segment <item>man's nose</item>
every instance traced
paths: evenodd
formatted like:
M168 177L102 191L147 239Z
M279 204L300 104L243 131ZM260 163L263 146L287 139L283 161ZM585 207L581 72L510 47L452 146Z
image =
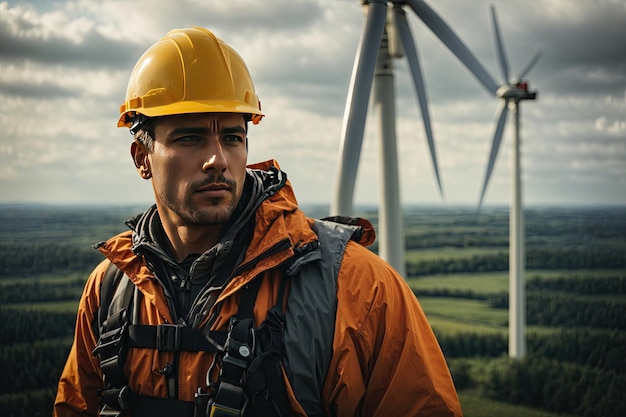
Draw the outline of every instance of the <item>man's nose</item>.
M202 166L202 170L206 172L211 171L209 170L224 171L227 167L227 162L221 145L218 143L210 146L207 153L208 158L204 161Z

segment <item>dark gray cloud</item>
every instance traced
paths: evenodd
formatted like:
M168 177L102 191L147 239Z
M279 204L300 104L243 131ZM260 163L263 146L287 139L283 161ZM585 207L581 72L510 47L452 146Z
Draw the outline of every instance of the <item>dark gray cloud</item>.
M319 2L296 0L279 0L270 3L260 1L255 3L232 1L228 4L212 6L197 4L197 11L180 9L187 16L193 16L201 22L205 22L207 27L227 30L233 36L241 35L250 37L263 36L280 36L298 29L304 31L313 26L323 18L325 9Z
M49 82L25 84L26 83L9 83L0 79L0 93L12 96L19 96L27 98L34 98L38 99L54 97L74 97L78 96L78 92L74 89Z
M86 33L79 43L65 37L53 35L46 39L39 37L26 37L10 32L7 26L0 26L0 56L3 61L10 62L32 61L51 65L58 64L81 68L91 68L95 67L116 69L136 59L143 51L144 47L131 43L107 38L93 29ZM17 25L23 27L33 25L28 21L15 21Z
M4 62L21 61L28 60L51 65L60 64L83 68L101 67L106 68L118 68L120 64L124 64L137 58L142 51L143 47L127 40L120 40L112 39L101 34L95 24L70 38L66 35L63 27L55 27L50 21L46 21L39 16L33 17L34 10L27 3L20 9L9 9L5 6L0 9L0 53ZM64 25L64 21L60 19L58 25Z

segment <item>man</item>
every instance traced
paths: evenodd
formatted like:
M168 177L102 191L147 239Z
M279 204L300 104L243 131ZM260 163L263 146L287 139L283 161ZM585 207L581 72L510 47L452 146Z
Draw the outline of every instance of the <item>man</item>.
M130 230L96 246L107 258L91 273L79 305L74 343L59 383L54 409L55 416L102 415L168 416L461 416L461 408L443 355L416 298L395 270L362 245L373 243L374 234L370 223L355 219L314 220L306 217L298 208L290 183L275 161L247 166L247 123L258 124L263 116L247 67L235 51L204 28L173 30L144 53L133 70L118 125L129 127L135 139L130 152L141 177L152 182L156 204L128 223Z

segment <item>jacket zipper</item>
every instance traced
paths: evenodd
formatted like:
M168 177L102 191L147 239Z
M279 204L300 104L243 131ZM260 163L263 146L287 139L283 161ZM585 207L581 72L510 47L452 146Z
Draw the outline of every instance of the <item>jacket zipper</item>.
M240 274L244 271L248 269L252 268L261 261L268 258L273 255L280 252L288 249L292 246L291 242L287 237L277 243L273 246L267 250L256 257L234 269L230 275L227 281ZM206 321L206 325L209 329L212 324L219 314L219 308L216 308L211 314Z
M287 238L285 238L267 250L256 257L247 262L242 264L233 271L229 277L230 279L240 274L244 271L252 268L261 261L268 258L274 254L279 253L292 247L291 241Z
M191 278L189 274L185 272L185 276L181 280L179 286L182 293L182 297L181 310L181 315L186 316L189 314L184 313L191 310L191 304L193 301L191 298Z

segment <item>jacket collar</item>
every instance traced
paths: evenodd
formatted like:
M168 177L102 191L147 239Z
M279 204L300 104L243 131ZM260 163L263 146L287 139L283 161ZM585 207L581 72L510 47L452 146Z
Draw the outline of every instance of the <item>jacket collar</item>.
M276 267L295 255L294 249L316 240L318 236L311 230L309 221L299 209L294 193L285 173L281 171L277 161L271 160L262 163L251 165L247 168L248 175L258 187L255 200L250 198L249 215L254 221L250 242L245 249L245 253L235 270L240 271L223 289L220 299L227 297L235 292L265 270ZM163 291L161 287L154 285L152 274L137 250L139 244L151 244L146 234L140 231L142 216L150 216L151 209L126 223L138 234L134 238L131 231L123 233L96 246L101 252L127 274L136 286L150 299L156 304L162 299L159 295ZM233 224L224 237L227 242L230 238L230 234ZM168 257L164 250L159 255ZM164 303L159 308L167 309Z

